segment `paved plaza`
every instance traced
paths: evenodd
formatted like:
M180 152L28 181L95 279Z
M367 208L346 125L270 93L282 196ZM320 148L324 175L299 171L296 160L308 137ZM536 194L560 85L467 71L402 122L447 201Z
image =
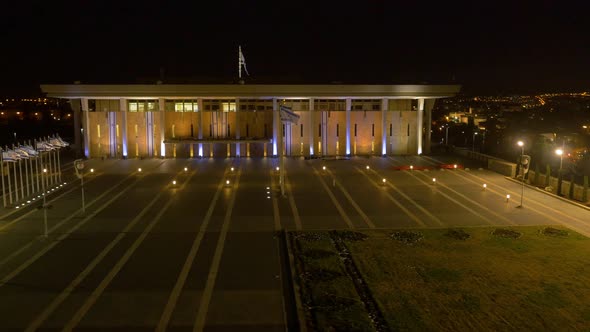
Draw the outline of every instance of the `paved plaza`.
M85 177L86 212L82 214L79 180L72 181L48 197L52 207L48 212L48 237L43 237L43 212L33 204L20 209L0 210L0 331L38 330L163 331L284 331L293 319L284 259L277 231L388 228L431 228L554 224L566 226L585 235L590 235L590 211L528 187L524 191L523 207L519 209L521 185L454 156L408 157L319 160L287 159L286 168L285 197L280 194L278 158L206 159L92 160L85 167L96 170ZM438 169L438 164L463 164L465 169ZM397 170L410 165L427 170Z

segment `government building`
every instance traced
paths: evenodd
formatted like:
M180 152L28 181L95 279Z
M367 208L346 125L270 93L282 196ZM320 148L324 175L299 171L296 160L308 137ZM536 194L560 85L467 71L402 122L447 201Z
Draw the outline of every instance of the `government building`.
M167 158L210 157L259 157L276 156L282 151L286 156L305 157L371 155L417 155L430 152L431 112L436 99L454 96L461 87L457 85L252 85L245 84L185 85L160 84L148 85L97 85L73 84L69 85L42 85L41 89L49 97L69 99L74 113L75 133L75 146L82 147L86 157L130 158L163 157ZM300 117L296 123L281 122L280 110L284 105Z

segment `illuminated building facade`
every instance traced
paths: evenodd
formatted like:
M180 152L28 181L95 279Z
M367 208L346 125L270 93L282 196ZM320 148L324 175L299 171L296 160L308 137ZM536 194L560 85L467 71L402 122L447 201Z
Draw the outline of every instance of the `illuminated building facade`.
M410 155L426 153L430 151L431 111L436 99L454 96L461 87L456 85L173 85L166 84L147 85L41 85L42 90L49 97L69 99L75 116L76 146L83 146L84 153L88 158L101 157L125 158L148 157L256 157L275 156L278 152L278 135L283 135L283 152L288 156ZM281 124L278 120L280 106L289 106L300 118L297 124Z

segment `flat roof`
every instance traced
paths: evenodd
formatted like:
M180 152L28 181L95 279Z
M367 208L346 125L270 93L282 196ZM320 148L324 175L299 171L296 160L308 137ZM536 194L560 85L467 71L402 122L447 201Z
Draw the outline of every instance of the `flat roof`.
M452 97L460 91L461 85L349 85L337 84L315 85L257 84L222 84L200 85L156 84L151 85L141 84L129 84L107 85L71 84L65 85L43 84L40 89L49 97L62 98L94 98L107 99L130 98L167 98L176 99L197 97L218 98L352 98L436 98Z

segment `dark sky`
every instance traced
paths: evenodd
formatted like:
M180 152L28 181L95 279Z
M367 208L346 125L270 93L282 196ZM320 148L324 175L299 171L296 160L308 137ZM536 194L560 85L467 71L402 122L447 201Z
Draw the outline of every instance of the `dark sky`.
M2 45L0 52L0 95L38 93L39 83L71 83L77 80L87 83L156 82L163 67L165 82L199 81L206 82L230 82L237 77L237 45L242 45L251 76L248 82L379 83L460 83L466 93L485 94L505 94L552 91L590 90L590 7L581 2L541 0L535 1L473 1L469 2L433 1L242 1L200 0L183 3L175 1L99 1L81 0L69 2L40 1L36 5L14 0L0 4L0 37Z

